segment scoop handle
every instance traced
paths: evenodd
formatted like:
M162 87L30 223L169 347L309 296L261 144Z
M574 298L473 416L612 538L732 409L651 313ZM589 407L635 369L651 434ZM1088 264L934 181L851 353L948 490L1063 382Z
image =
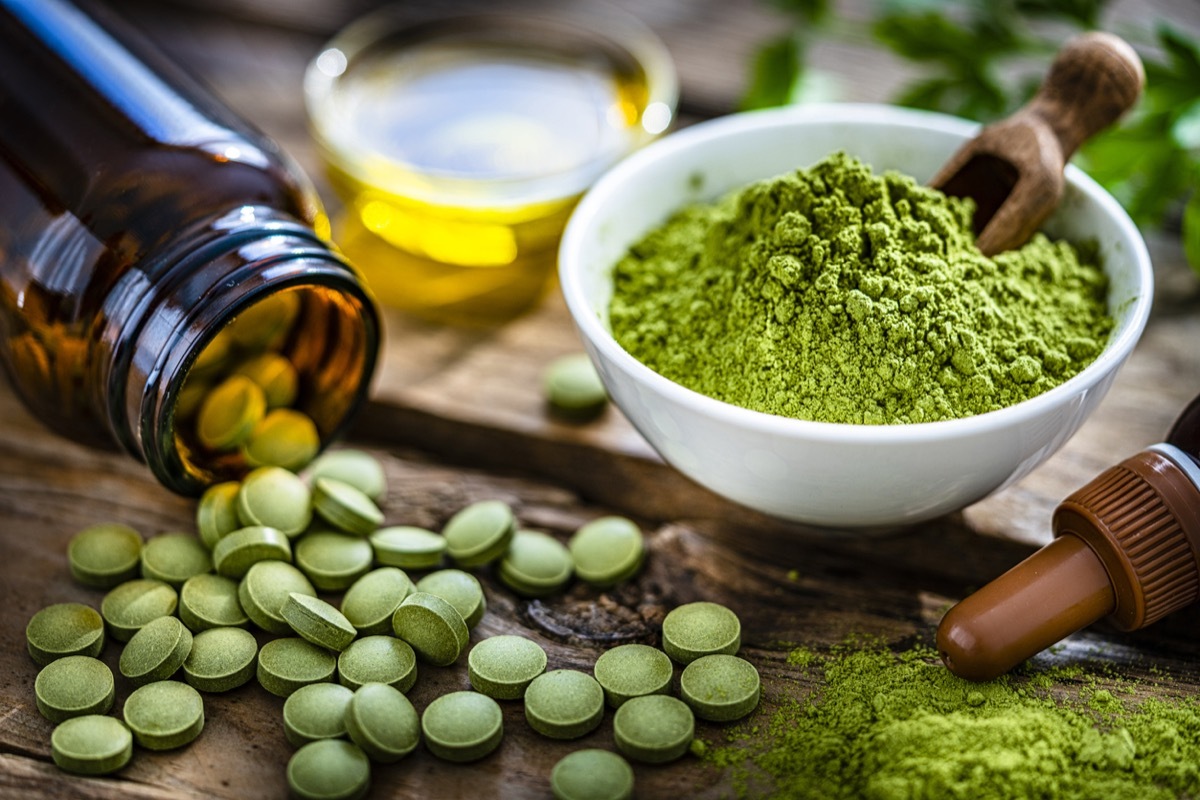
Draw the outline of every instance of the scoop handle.
M1129 44L1117 36L1102 32L1090 32L1070 39L1059 52L1038 92L1025 109L1046 123L1061 144L1063 164L1067 162L1078 147L1091 136L1111 124L1137 101L1145 81L1145 73L1141 60Z

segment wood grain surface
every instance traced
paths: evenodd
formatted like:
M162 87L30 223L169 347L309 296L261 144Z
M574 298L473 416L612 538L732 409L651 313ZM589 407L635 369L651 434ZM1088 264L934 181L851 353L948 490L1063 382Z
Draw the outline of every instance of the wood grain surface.
M546 415L537 379L548 360L579 346L563 304L554 293L528 315L492 328L451 328L389 313L387 347L372 401L351 438L383 459L392 489L384 506L387 523L438 527L455 511L475 499L498 498L511 503L523 525L564 537L585 521L613 511L629 515L646 530L651 554L638 579L609 593L574 584L564 595L522 601L482 570L489 611L471 641L499 633L527 635L547 648L551 667L590 668L599 652L617 642L657 643L659 622L670 607L699 598L728 604L744 622L744 652L764 678L764 708L813 688L785 661L790 646L832 646L852 634L872 634L895 646L929 641L946 607L1049 540L1048 517L1056 502L1106 467L1163 436L1173 417L1200 388L1200 284L1184 265L1177 238L1152 236L1157 283L1155 310L1145 336L1099 410L1061 452L1020 482L953 516L877 538L824 535L750 512L701 489L663 464L615 408L588 425L568 425ZM113 778L83 779L62 774L49 761L50 726L32 704L36 667L24 651L24 625L37 610L56 601L99 603L101 594L70 581L64 551L71 534L95 521L125 521L145 534L193 528L194 504L159 487L142 466L122 454L84 449L40 427L0 380L0 798L274 798L286 795L284 766L292 751L283 735L280 700L251 684L222 696L206 696L207 730L189 748L164 754L138 750L130 765ZM304 129L299 73L328 33L364 9L366 1L273 0L158 3L125 0L115 4L237 108L282 142L314 176L320 170ZM699 115L732 109L752 45L778 28L778 17L762 3L716 0L626 2L663 35L681 68L686 106ZM519 703L504 703L505 740L496 754L465 768L440 762L422 749L395 765L373 767L372 798L549 797L548 772L557 759L580 746L612 747L611 713L598 731L576 742L553 742L530 731ZM1192 608L1134 635L1117 634L1101 624L1072 638L1064 649L1037 657L1041 664L1093 657L1112 660L1122 674L1155 680L1152 670L1167 669L1177 691L1200 691L1200 609ZM725 776L689 758L664 767L636 766L638 797L722 797L728 792ZM871 77L889 71L886 59L864 65L862 52L825 51L820 56L859 83L854 99L878 100L887 94ZM423 666L411 697L419 710L444 691L468 686L464 659L451 669ZM1188 0L1158 5L1188 27L1200 28L1200 9ZM102 658L115 669L120 650L111 641ZM132 688L119 678L116 713ZM711 739L721 728L705 722L698 731Z

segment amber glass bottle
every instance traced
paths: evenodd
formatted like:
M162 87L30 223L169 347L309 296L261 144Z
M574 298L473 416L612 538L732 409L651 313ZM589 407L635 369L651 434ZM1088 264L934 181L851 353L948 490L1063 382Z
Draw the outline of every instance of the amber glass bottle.
M185 385L203 388L200 365L210 375L231 350L218 334L240 319L274 320L267 347L291 360L299 379L293 407L312 418L323 443L338 435L365 397L377 354L379 324L373 303L352 268L327 245L328 222L310 185L274 144L237 117L103 9L75 7L64 0L0 0L0 354L17 393L46 424L79 442L118 445L142 460L167 487L189 494L246 468L237 454L208 452L195 438L179 399Z

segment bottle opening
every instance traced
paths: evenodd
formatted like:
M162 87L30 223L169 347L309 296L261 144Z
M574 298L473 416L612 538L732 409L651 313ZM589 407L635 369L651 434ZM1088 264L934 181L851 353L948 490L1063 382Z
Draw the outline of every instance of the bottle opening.
M168 398L175 449L188 480L199 485L237 478L256 466L275 465L299 471L331 440L336 437L365 394L374 350L362 322L364 311L357 298L332 288L305 285L289 288L243 306L200 347L173 399Z

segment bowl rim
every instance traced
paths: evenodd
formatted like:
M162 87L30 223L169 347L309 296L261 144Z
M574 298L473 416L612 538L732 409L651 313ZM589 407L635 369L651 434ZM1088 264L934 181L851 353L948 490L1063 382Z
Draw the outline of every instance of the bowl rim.
M1065 170L1066 183L1095 201L1117 227L1122 238L1133 244L1129 256L1139 290L1131 299L1133 304L1097 358L1078 374L1055 387L1020 403L973 416L929 422L875 425L811 421L775 415L726 403L682 386L650 369L622 348L591 307L580 274L584 236L605 207L614 188L657 159L715 139L764 128L839 122L903 125L970 137L981 127L979 123L944 114L879 104L857 103L817 103L736 113L705 121L666 136L621 161L589 189L568 221L559 251L559 283L569 311L585 341L638 382L648 384L673 403L734 426L765 434L822 442L886 445L944 440L961 435L976 435L1006 430L1042 416L1095 386L1107 375L1117 370L1134 348L1148 321L1153 296L1153 273L1149 254L1140 232L1120 204L1094 180L1071 164Z

